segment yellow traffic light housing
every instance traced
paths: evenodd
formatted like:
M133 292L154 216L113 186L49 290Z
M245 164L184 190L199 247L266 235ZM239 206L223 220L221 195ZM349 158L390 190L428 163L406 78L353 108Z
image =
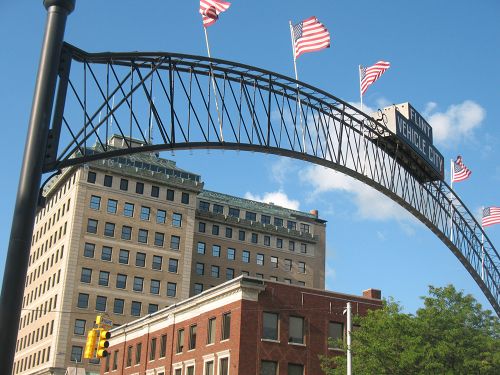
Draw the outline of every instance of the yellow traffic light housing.
M90 329L88 333L87 339L84 352L84 358L89 359L94 358L94 353L98 336L98 330L94 329Z
M108 340L111 336L111 334L106 330L103 329L99 330L99 338L97 348L97 357L99 358L103 358L108 356L108 351L106 350L109 346L109 342Z

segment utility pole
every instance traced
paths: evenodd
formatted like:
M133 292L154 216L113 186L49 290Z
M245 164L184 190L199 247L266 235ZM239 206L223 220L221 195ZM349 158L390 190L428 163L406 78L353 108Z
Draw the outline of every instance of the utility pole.
M32 235L38 201L43 165L45 158L52 109L67 16L74 10L76 0L43 0L47 13L46 24L30 118L12 223L0 301L0 365L2 374L11 374L12 371L25 282L27 272Z
M347 375L352 375L352 368L351 337L352 324L351 317L351 304L349 301L347 304L346 311L345 311L347 315Z

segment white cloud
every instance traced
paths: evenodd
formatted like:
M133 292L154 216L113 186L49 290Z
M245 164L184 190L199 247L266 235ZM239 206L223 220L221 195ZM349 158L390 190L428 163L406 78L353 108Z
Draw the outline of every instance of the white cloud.
M271 178L278 183L282 188L288 179L287 177L289 174L294 172L297 168L294 162L291 158L283 157L279 157L278 160L271 165L271 174L272 174Z
M294 200L289 198L286 193L281 190L273 192L265 192L263 196L253 194L249 192L245 192L245 198L256 201L267 203L272 203L275 205L295 210L299 210L300 204L298 200Z
M428 120L433 129L434 142L442 144L446 146L451 145L455 145L460 142L473 136L474 130L481 126L481 124L486 115L485 109L478 104L470 100L467 100L462 103L449 106L446 112L439 112L431 113L437 108L437 104L432 102L428 103L426 109Z
M367 185L348 176L327 168L320 166L313 166L305 169L299 174L302 181L313 186L313 194L316 195L322 193L333 191L343 191L352 195L353 200L357 207L357 216L362 219L380 220L383 221L394 219L398 221L412 221L413 219L409 213L389 198Z

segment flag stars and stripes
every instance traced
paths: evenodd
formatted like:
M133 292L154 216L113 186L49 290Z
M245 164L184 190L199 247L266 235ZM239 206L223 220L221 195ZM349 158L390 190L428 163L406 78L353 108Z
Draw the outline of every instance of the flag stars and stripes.
M375 82L390 66L389 62L382 61L378 61L377 63L372 66L368 67L364 67L360 66L360 87L361 95L364 95L369 86Z
M225 11L230 7L231 3L219 0L200 0L200 7L199 11L202 16L203 24L204 27L210 26L218 20L219 14Z
M324 25L319 22L317 18L313 16L293 26L292 29L294 49L294 59L298 58L303 53L316 51L330 47L330 34Z
M482 226L484 227L495 224L499 224L500 222L500 207L487 207L483 209L482 222Z
M472 172L463 164L462 158L459 154L454 162L453 169L453 170L452 182L459 182L465 180L470 177L470 176Z

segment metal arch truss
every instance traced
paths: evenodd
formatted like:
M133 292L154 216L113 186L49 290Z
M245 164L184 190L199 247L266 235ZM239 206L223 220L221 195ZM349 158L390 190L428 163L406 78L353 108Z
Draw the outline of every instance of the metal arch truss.
M233 149L276 154L304 160L333 169L366 183L397 202L432 230L463 264L484 293L495 310L500 316L500 258L496 250L473 215L460 199L432 170L378 120L330 94L299 81L262 69L222 60L172 53L87 53L66 43L61 56L58 85L43 172L49 172L95 160L140 152L183 149ZM113 147L106 142L113 133L124 138L123 148Z

